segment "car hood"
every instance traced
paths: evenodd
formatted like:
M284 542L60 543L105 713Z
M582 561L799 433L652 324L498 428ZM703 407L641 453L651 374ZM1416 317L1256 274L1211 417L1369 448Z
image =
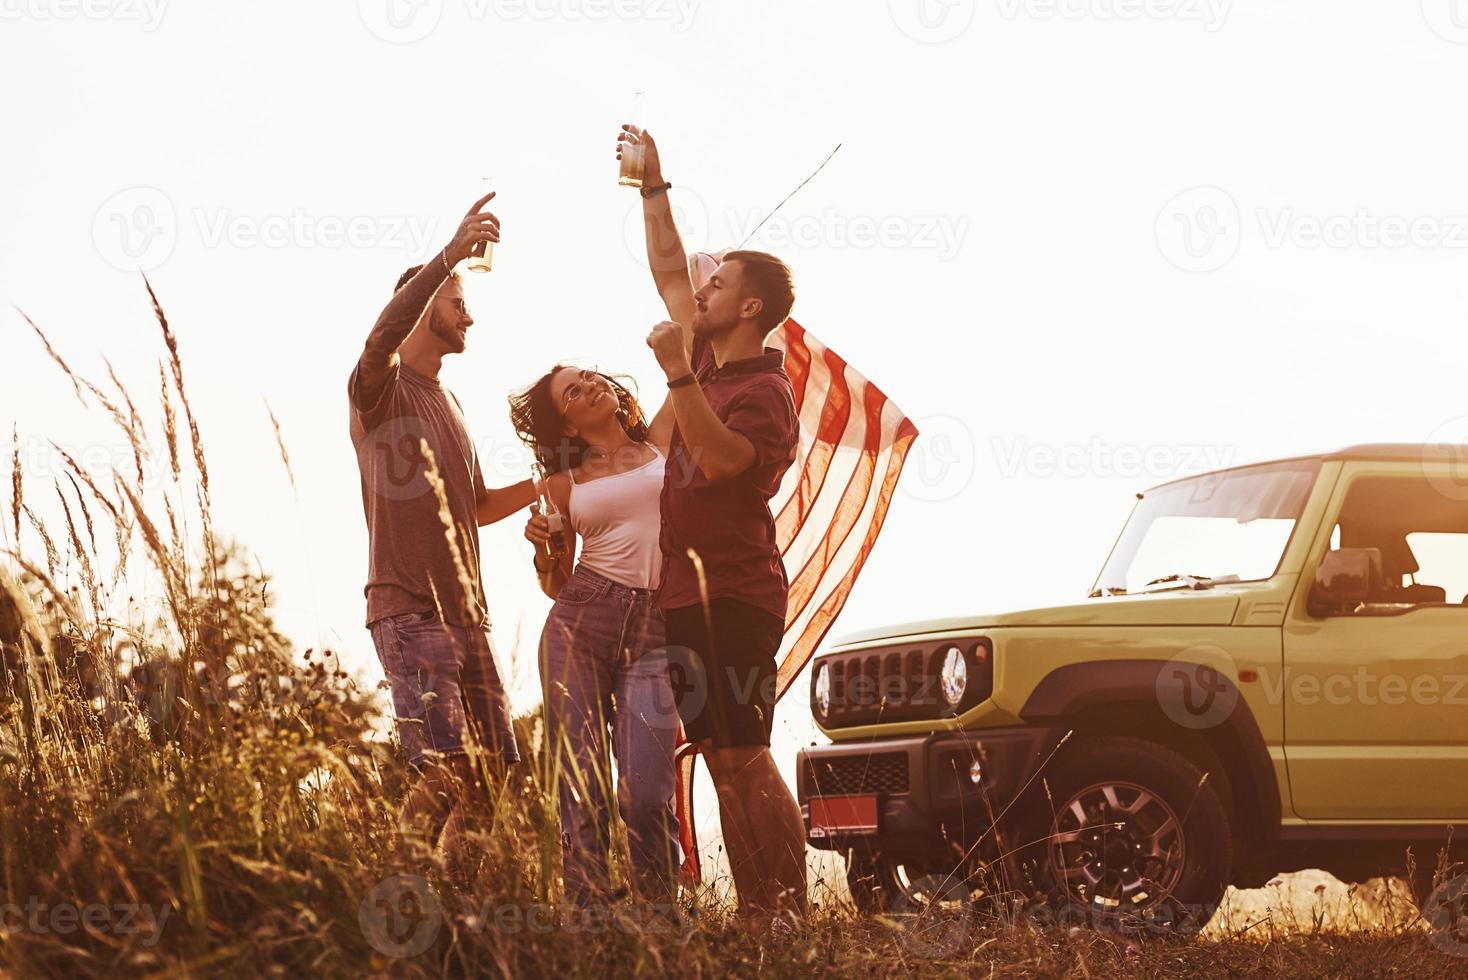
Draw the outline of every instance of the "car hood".
M912 622L871 629L840 637L834 648L867 644L873 641L939 633L968 631L988 628L1152 626L1194 626L1227 625L1232 622L1239 603L1239 596L1222 591L1210 590L1198 592L1177 590L1142 595L1095 598L1076 603L985 615L971 615Z

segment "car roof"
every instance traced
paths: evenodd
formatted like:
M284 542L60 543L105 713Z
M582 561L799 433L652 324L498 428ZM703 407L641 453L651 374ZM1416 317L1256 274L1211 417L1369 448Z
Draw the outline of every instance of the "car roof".
M1468 454L1468 446L1452 443L1368 443L1350 446L1337 450L1264 460L1210 471L1220 473L1298 461L1330 461L1363 460L1404 462L1422 462L1429 459L1452 461L1458 459L1459 454ZM1143 495L1169 485L1207 475L1207 473L1177 478L1149 488Z

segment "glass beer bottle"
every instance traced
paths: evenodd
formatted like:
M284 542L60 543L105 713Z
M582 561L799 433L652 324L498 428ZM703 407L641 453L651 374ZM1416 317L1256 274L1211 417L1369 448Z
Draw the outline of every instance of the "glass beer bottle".
M643 183L644 161L644 146L640 143L623 142L620 146L620 166L618 182L619 186L641 188ZM631 124L635 126L641 126L643 91L636 91L634 100Z
M546 518L549 535L548 539L542 546L542 553L545 558L559 560L568 550L565 532L565 520L552 501L546 482L545 470L537 469L538 478L536 482L540 514Z
M484 241L474 245L466 262L466 268L470 271L478 273L484 273L492 270L494 242ZM481 180L481 193L487 193L492 179L484 176Z

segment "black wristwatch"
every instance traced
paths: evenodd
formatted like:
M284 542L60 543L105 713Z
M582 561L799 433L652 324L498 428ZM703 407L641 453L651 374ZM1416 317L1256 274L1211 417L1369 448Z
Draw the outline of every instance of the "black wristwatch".
M640 188L640 193L642 198L647 199L656 194L665 192L673 186L669 181L662 184L651 187L645 187Z

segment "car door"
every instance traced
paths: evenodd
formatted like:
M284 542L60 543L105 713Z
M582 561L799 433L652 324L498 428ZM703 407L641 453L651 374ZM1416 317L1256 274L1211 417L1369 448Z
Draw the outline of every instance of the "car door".
M1468 489L1435 473L1430 463L1411 465L1358 461L1345 465L1284 626L1284 676L1264 679L1284 707L1286 759L1293 809L1300 817L1318 819L1415 820L1468 818L1468 605ZM1382 552L1383 583L1361 607L1331 615L1310 615L1307 598L1316 571L1328 548L1376 547Z

